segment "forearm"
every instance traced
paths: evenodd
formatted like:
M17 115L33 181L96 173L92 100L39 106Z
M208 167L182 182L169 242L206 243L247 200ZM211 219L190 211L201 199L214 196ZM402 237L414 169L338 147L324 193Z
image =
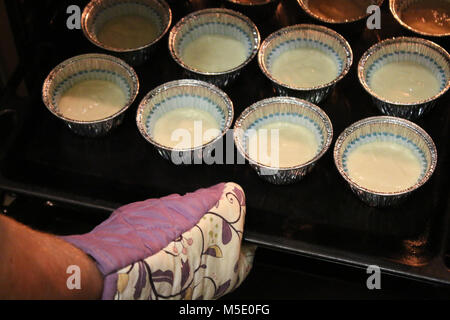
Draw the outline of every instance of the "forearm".
M101 297L103 286L103 278L92 259L82 251L70 244L54 236L35 231L7 217L0 215L0 299L97 299ZM68 266L79 266L81 289L70 290L67 285L67 279L72 275L67 273Z

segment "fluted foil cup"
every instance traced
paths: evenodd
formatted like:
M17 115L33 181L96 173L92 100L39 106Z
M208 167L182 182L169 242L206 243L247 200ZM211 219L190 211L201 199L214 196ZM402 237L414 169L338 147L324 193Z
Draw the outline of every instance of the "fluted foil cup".
M168 4L163 0L92 0L85 8L82 15L82 29L85 36L89 41L107 53L117 56L133 66L141 65L149 59L154 50L155 44L162 39L169 29L172 21L172 13ZM157 37L150 42L142 46L133 48L118 48L102 42L98 37L98 32L105 23L111 19L123 15L135 15L146 18L154 24L157 28Z
M234 116L234 111L232 102L228 96L221 90L217 87L209 83L192 79L184 79L166 83L152 90L144 97L139 106L137 113L136 121L139 131L146 141L152 144L163 158L177 165L184 164L200 164L205 162L204 158L210 156L217 144L230 129ZM207 112L214 117L219 125L220 134L210 141L199 146L188 148L178 148L162 144L153 131L156 122L166 113L182 107L196 108Z
M370 94L375 105L383 114L412 120L416 120L432 110L440 97L444 95L450 87L450 55L445 49L431 41L419 38L411 37L398 37L384 40L374 45L366 51L359 62L358 69L358 77L361 84L366 91ZM378 93L374 92L371 86L371 81L373 73L388 63L403 62L415 62L425 67L434 74L439 83L439 92L429 98L408 103L397 101L384 97Z
M307 101L292 97L275 97L262 100L245 109L236 121L234 128L234 139L236 147L242 156L249 161L250 165L257 173L261 178L273 184L280 185L292 184L299 181L312 170L317 162L326 152L331 144L333 136L333 128L330 120L324 111L317 106ZM249 151L248 139L252 130L256 130L262 125L267 124L274 121L285 121L301 125L311 131L315 136L318 142L318 148L314 157L310 160L304 163L300 163L291 167L272 167L258 162L258 159L254 159Z
M337 139L334 150L334 162L339 172L349 185L351 189L362 201L370 206L377 207L384 207L397 205L403 202L415 191L427 182L432 175L436 167L437 161L437 151L434 143L431 137L421 128L415 124L407 120L395 117L383 116L377 116L364 119L353 124L344 130L344 132ZM347 166L349 154L358 147L374 141L383 141L394 142L407 147L416 156L420 163L421 167L421 173L419 178L415 184L403 190L395 192L385 192L378 190L372 190L355 182L352 178ZM370 162L366 164L370 167Z
M105 135L121 124L125 113L134 101L139 91L139 83L137 75L132 67L127 64L122 60L112 56L101 54L85 54L70 58L55 67L49 74L44 82L42 92L42 98L45 105L52 114L63 121L72 131L82 136L96 137ZM58 103L62 95L74 85L82 80L104 80L113 82L121 88L125 94L127 100L123 107L116 113L106 118L93 121L84 121L69 119L61 113L58 107Z
M249 18L238 12L232 10L221 8L214 8L196 11L190 14L179 21L172 29L169 36L169 50L171 55L175 62L183 68L186 77L209 82L219 87L225 87L234 82L241 72L244 67L256 56L260 45L260 35L257 27ZM212 72L201 70L194 66L188 64L183 58L183 52L187 45L199 37L208 34L215 34L228 36L237 40L243 44L246 50L246 58L244 62L234 68L220 72Z
M330 94L337 83L344 78L349 71L353 61L353 55L352 50L349 44L341 35L330 29L322 26L306 24L300 24L283 28L269 35L262 43L258 56L258 60L259 66L264 75L271 81L278 94L282 96L293 96L318 104ZM279 56L287 51L305 47L319 49L330 56L335 62L338 68L338 73L333 81L312 87L302 87L292 84L284 82L273 75L272 68L274 63ZM292 72L297 72L293 69Z
M296 0L300 6L309 16L322 22L333 24L342 24L349 23L361 20L366 18L372 13L368 13L366 8L361 14L353 15L345 11L345 8L340 7L339 1L335 3L336 7L335 9L341 13L340 15L328 16L322 14L318 11L311 8L311 3L315 0ZM384 0L370 0L367 4L367 8L371 5L375 5L379 7L383 4ZM356 3L361 0L355 0L354 2ZM328 6L331 4L327 4Z
M225 7L238 11L248 16L255 21L258 22L273 16L276 10L280 0L223 0Z
M401 26L413 32L423 36L436 37L441 37L450 36L450 30L437 32L432 32L429 30L416 26L412 26L403 20L403 15L410 6L415 4L420 1L414 0L390 0L389 4L391 12L393 16ZM418 20L425 20L427 19L421 16L417 16ZM448 0L442 0L439 2L448 4ZM445 20L448 20L448 15L446 18L443 14L442 19L446 19L442 22L445 23ZM437 7L435 11L440 10ZM436 3L438 2L433 2L429 1L432 3ZM421 1L424 3L426 1ZM432 5L429 6L432 7Z

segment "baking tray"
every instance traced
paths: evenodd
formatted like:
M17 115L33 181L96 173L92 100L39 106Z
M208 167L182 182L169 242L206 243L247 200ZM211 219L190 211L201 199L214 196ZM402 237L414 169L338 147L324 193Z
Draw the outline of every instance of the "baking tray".
M83 37L81 30L67 30L66 25L66 9L69 4L85 5L86 1L45 1L38 6L35 1L28 1L28 10L21 8L17 1L5 1L18 42L21 63L3 93L1 107L10 110L0 117L0 127L7 122L11 129L0 131L2 141L0 153L0 189L26 194L70 205L93 208L105 212L105 217L121 204L174 193L184 193L226 181L236 182L244 188L247 198L247 217L244 237L246 241L274 249L361 268L371 265L379 265L384 272L450 286L449 257L450 237L448 233L450 208L449 95L445 95L433 111L417 123L427 131L436 143L439 158L436 170L429 182L399 207L380 209L368 207L356 198L336 171L330 150L319 162L315 169L299 183L288 186L275 186L261 180L248 165L215 165L175 166L162 159L154 148L141 137L135 123L137 105L143 96L154 87L167 81L183 78L182 71L170 57L167 47L167 36L160 42L154 55L148 63L136 69L141 85L140 93L135 103L127 113L123 125L106 137L93 139L76 136L46 109L40 98L42 82L53 67L65 59L78 54L99 51ZM364 21L348 25L330 26L350 41L354 54L354 64L349 74L341 81L328 99L319 104L329 116L334 126L335 139L349 124L366 117L380 114L357 80L356 66L364 51L380 40L394 36L415 36L399 25L392 17L385 0L382 10L382 30L367 30ZM235 83L225 90L234 102L236 116L252 103L275 94L270 83L262 74L255 60L249 64ZM263 38L281 27L297 23L318 23L305 14L294 0L281 1L274 15L256 22ZM175 22L187 13L200 8L217 6L217 2L198 0L186 5L180 2L172 8ZM20 98L13 93L22 79L26 82L30 94ZM448 49L448 39L431 39ZM33 23L24 26L27 17Z

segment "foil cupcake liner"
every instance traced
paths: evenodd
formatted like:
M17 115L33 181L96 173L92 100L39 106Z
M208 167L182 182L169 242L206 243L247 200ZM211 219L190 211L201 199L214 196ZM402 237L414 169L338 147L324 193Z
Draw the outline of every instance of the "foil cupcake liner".
M238 12L232 10L219 8L207 9L197 11L188 15L179 21L172 29L169 36L169 50L172 57L184 70L184 75L191 78L203 81L209 82L219 87L223 87L227 86L237 78L242 70L256 55L258 51L260 43L260 34L255 24L247 17ZM203 34L217 34L230 36L242 42L247 49L247 59L241 64L230 70L222 72L208 72L202 71L192 66L187 65L183 60L182 53L186 45Z
M299 181L307 174L311 171L317 162L326 152L329 148L331 144L333 136L333 128L330 120L324 111L317 106L307 101L292 97L275 97L262 100L245 109L236 121L234 129L234 136L235 144L240 154L248 160L251 166L261 178L273 184L280 185L291 184ZM315 157L306 163L302 163L292 167L284 167L280 168L272 167L260 163L254 159L252 159L247 147L247 141L250 130L257 130L261 125L279 120L297 123L304 126L314 133L319 142L319 146Z
M415 33L419 34L423 36L438 37L450 36L450 32L436 33L431 33L424 30L421 30L416 27L416 28L409 25L402 19L402 14L413 4L420 2L417 0L390 0L389 3L390 10L393 16L401 26Z
M238 11L249 17L254 21L258 22L268 18L274 15L279 4L280 0L253 1L231 0L222 0L226 8Z
M153 52L156 44L169 30L172 20L172 13L170 8L164 0L92 0L85 8L82 15L82 29L85 36L88 40L98 47L106 51L106 53L114 55L122 59L134 67L142 64L147 61ZM105 23L112 18L124 15L129 15L131 14L141 16L147 18L155 24L158 28L158 36L151 42L143 46L136 48L115 48L100 41L97 36L98 32Z
M121 124L125 112L131 105L134 101L139 91L139 83L138 78L133 68L120 59L112 56L101 54L84 54L67 59L52 70L44 82L42 92L42 98L44 103L50 112L60 119L63 120L70 129L79 135L92 137L101 136L106 134L116 127ZM126 93L127 101L125 105L117 113L106 118L93 121L81 121L67 118L62 114L58 108L58 102L62 95L75 84L84 80L105 80L110 81L116 84Z
M350 16L344 19L337 17L327 17L319 14L310 8L310 0L296 0L300 6L307 14L313 18L322 22L333 24L340 24L349 23L361 20L366 18L370 15L365 10L363 14L356 16ZM384 0L371 0L369 5L376 5L380 7L383 4Z
M143 137L155 147L160 155L165 159L177 164L199 164L203 163L204 156L209 154L230 128L234 117L234 111L232 102L228 96L221 90L217 87L209 83L197 80L189 79L184 79L166 83L150 91L143 99L138 108L136 120L138 129ZM169 111L184 107L192 107L207 111L216 119L220 126L221 134L211 141L200 146L192 148L183 148L179 149L161 144L153 134L152 130L157 120L164 114Z
M450 56L448 52L438 45L428 40L410 37L399 37L385 40L374 45L365 52L360 61L358 67L358 74L359 80L364 89L372 96L375 105L383 114L393 116L399 117L411 120L415 120L432 110L438 100L450 87ZM373 72L390 62L397 62L399 61L409 61L417 63L426 67L435 75L440 84L439 93L427 99L418 101L411 103L404 103L387 99L374 92L370 86L370 82Z
M353 61L353 55L352 50L348 42L340 35L331 29L321 26L305 24L301 24L283 28L269 35L262 43L258 56L258 63L261 70L264 74L272 83L278 94L282 96L293 96L318 104L328 96L338 82L343 79L349 71ZM274 61L283 53L289 50L296 49L301 47L318 49L330 55L335 61L338 68L338 73L333 81L322 85L308 88L297 87L281 81L274 77L271 70Z
M353 124L345 130L337 139L334 150L334 158L335 164L339 172L349 185L351 189L362 201L370 206L379 207L383 207L397 205L406 200L408 196L428 181L432 175L436 167L437 161L437 151L434 143L430 136L421 128L415 124L407 120L395 117L383 116L377 116L364 119ZM405 146L412 151L421 164L422 170L420 177L416 183L407 189L396 192L383 192L371 190L355 182L350 175L347 166L347 156L355 149L359 146L372 141L391 141Z
M188 3L191 1L189 0L168 0L166 1L170 4L172 4L176 5L178 3Z

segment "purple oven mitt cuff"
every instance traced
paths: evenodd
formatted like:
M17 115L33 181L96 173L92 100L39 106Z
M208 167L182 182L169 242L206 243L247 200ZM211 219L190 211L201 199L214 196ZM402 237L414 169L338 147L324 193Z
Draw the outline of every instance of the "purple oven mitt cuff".
M66 241L81 249L95 260L99 269L105 277L126 266L153 255L158 252L189 229L193 228L209 209L215 205L221 196L226 184L222 183L206 189L200 189L195 192L181 196L177 194L158 199L152 199L123 206L118 209L104 222L87 234L61 237Z

